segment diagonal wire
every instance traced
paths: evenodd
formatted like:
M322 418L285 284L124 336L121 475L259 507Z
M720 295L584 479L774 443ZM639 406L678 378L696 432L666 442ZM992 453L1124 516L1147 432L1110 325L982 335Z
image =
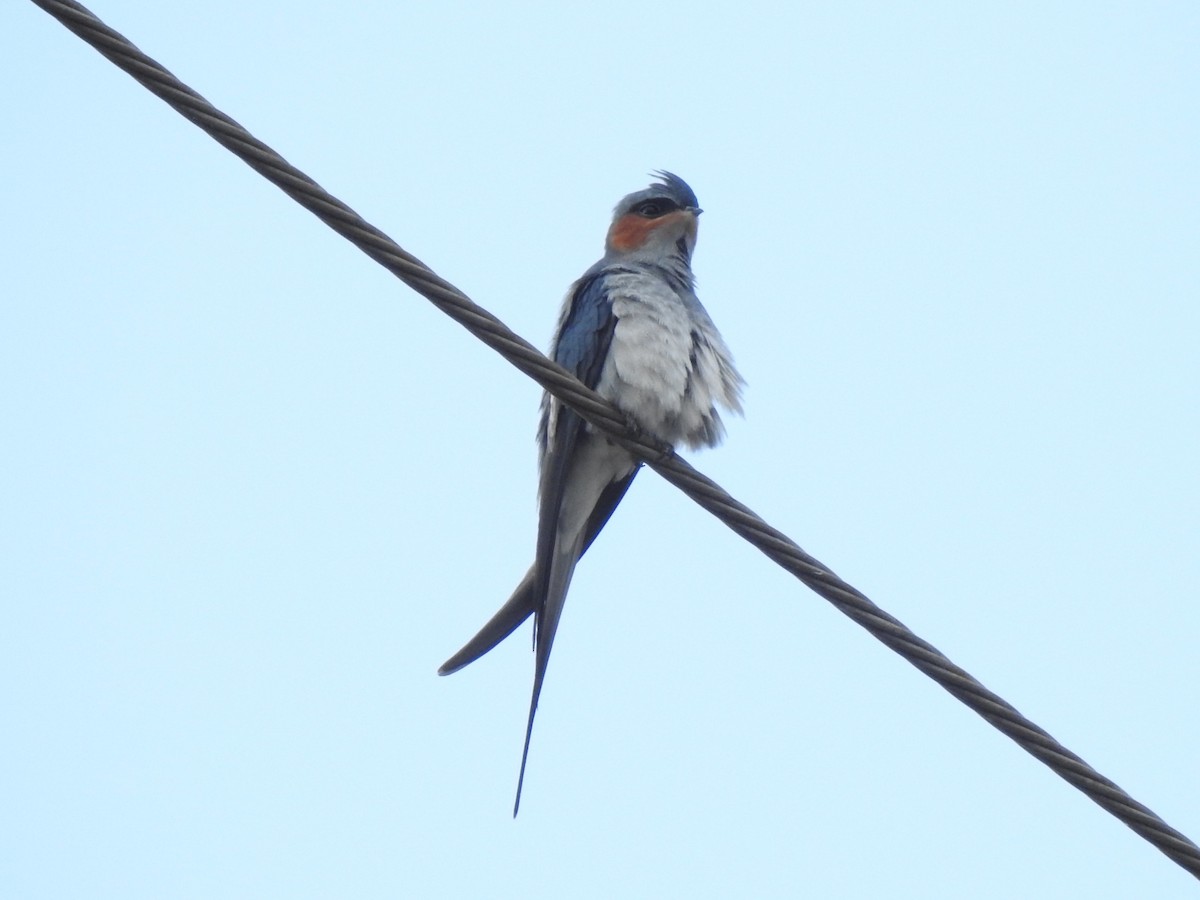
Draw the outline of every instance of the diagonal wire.
M460 292L249 133L74 0L32 0L51 15L335 230L597 427L642 458L663 477L929 677L1193 875L1200 879L1200 847L1118 787L909 629L841 579L676 454L669 446L638 433L613 406Z

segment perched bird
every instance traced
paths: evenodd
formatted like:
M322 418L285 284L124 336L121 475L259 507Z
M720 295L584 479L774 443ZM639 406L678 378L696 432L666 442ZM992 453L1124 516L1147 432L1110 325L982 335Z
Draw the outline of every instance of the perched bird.
M679 176L663 171L649 188L628 195L616 206L602 258L568 289L549 355L621 410L642 432L670 444L695 448L719 444L724 432L717 405L739 413L742 382L724 342L695 293L690 263L697 236L697 219L702 211L692 190ZM540 471L538 531L534 563L507 602L477 634L439 669L441 676L459 670L492 649L531 615L535 614L535 674L513 815L518 812L534 718L553 642L576 563L606 523L636 475L640 462L548 393L543 397L538 435Z

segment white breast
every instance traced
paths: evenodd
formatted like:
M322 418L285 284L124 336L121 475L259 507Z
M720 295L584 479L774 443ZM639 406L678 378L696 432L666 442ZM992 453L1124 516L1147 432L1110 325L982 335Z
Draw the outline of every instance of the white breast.
M723 341L695 296L683 297L661 278L639 272L610 275L609 294L617 324L597 390L611 400L647 433L672 444L684 443L692 447L716 445L724 434L716 405L740 412L739 396L741 383Z

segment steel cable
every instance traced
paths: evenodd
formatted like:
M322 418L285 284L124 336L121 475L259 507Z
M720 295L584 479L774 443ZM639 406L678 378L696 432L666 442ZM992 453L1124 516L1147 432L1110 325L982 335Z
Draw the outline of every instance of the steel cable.
M32 0L51 15L339 233L588 420L637 455L706 510L943 687L1020 746L1199 879L1200 847L1110 781L929 644L841 579L676 454L672 448L638 433L613 406L571 375L375 228L149 57L80 4L69 0Z

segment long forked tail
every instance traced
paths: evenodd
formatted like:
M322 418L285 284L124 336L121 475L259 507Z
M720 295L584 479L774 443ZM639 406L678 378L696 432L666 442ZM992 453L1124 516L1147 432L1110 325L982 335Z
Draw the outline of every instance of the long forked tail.
M472 639L437 669L440 676L451 674L475 661L495 647L525 621L537 609L534 567L531 567L506 603L492 617ZM581 555L586 552L624 495L637 472L636 468L625 477L607 487L602 494L587 524Z
M438 674L443 676L455 672L478 659L501 642L527 619L535 610L534 568L531 568L509 599L473 637L438 669Z
M519 811L521 796L531 740L532 729L542 685L544 674L544 669L536 673L528 717L520 768L512 817L516 818Z
M584 533L578 533L574 538L562 541L555 547L548 577L545 582L545 600L539 607L535 627L535 674L513 814L515 819L518 812L531 739L532 729L552 647L574 570L583 550Z

